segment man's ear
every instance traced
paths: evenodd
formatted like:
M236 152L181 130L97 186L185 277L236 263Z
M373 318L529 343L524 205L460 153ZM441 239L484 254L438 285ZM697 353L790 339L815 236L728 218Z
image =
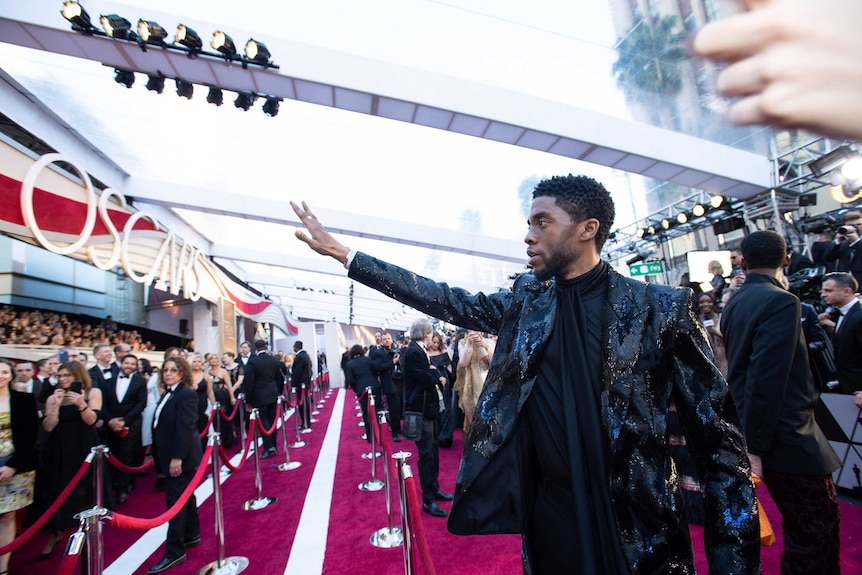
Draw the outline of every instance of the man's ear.
M600 224L598 220L594 218L590 218L582 222L583 226L579 239L582 241L587 241L591 240L595 238L600 228Z

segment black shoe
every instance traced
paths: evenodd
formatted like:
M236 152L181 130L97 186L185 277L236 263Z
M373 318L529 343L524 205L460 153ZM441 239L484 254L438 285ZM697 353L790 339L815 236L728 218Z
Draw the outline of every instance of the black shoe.
M453 500L453 495L442 491L438 489L434 496L436 501L449 501Z
M200 535L190 538L184 539L183 543L186 548L198 547L201 543L201 539Z
M184 562L187 558L186 554L174 557L168 556L163 557L158 563L148 569L147 574L153 574L160 573Z
M393 434L393 441L396 442L402 442L401 435L396 433L397 434Z
M423 505L423 511L433 516L438 517L445 517L448 515L447 512L435 503L427 503Z
M118 504L120 505L124 504L128 501L129 497L127 492L120 492L118 496Z
M276 456L277 455L277 451L275 448L271 448L266 451L260 455L260 459L264 459Z

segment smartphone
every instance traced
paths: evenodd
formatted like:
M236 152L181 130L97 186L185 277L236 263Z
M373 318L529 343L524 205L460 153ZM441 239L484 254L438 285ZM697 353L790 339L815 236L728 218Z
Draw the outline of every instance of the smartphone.
M80 381L73 381L70 386L69 391L70 391L81 394L82 390L82 382Z
M68 362L70 358L69 357L69 352L67 351L61 351L59 354L59 360L61 364L64 364Z
M703 326L704 328L709 327L714 327L714 321L711 319L705 319L703 322Z

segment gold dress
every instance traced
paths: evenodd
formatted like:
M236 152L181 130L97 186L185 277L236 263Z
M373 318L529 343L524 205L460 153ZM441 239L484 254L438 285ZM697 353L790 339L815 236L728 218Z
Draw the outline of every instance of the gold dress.
M17 510L32 504L35 479L35 470L21 473L17 473L8 480L0 483L0 514ZM4 460L15 453L12 439L11 416L9 411L0 412L0 461Z

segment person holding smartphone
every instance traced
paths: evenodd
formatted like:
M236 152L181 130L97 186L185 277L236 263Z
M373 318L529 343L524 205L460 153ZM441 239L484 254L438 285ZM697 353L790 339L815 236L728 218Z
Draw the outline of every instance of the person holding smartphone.
M706 292L698 296L697 300L698 318L699 322L706 332L715 357L715 363L723 377L727 378L727 360L723 335L720 330L720 316L717 310L716 301L711 292Z
M61 365L58 372L59 383L54 391L47 399L43 427L49 434L43 454L43 464L39 472L47 477L47 501L54 501L68 484L92 449L101 442L95 426L102 406L101 390L92 386L89 374L80 362L70 361ZM92 470L88 470L75 489L51 519L51 534L37 560L43 560L48 558L57 542L61 540L64 532L78 527L79 522L74 518L75 514L92 507L94 502Z

